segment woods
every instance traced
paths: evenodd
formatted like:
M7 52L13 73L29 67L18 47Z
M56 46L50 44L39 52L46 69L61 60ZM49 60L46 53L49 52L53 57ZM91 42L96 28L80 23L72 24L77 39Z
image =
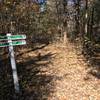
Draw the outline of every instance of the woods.
M87 86L88 83L85 84L84 81L89 80L92 76L98 79L94 84L97 84L99 89L100 86L96 83L100 82L100 0L0 0L0 38L7 35L7 33L11 33L13 35L19 35L23 34L27 37L26 40L27 44L23 46L14 46L16 62L17 66L20 85L21 89L21 93L17 94L14 92L12 74L11 67L10 69L9 52L8 47L2 48L0 50L0 80L1 78L0 87L0 96L1 100L12 100L10 99L17 100L75 100L70 98L67 93L63 98L58 96L56 99L56 97L59 93L57 94L51 89L55 87L56 81L60 80L59 75L60 72L62 76L65 75L64 78L65 83L67 83L66 72L63 70L68 70L69 75L73 77L71 81L73 85L74 84L72 81L78 82L73 78L75 78L71 71L75 71L74 73L78 78L78 74L79 74L79 79ZM86 77L81 80L82 74L81 76L79 72L86 74ZM94 94L97 93L97 99L92 100L98 100L99 96L98 91L100 90L96 89ZM54 92L55 98L48 98L52 95L49 94ZM82 100L90 100L86 95ZM83 83L79 82L78 87L83 88L79 85ZM66 92L76 91L70 89ZM62 87L60 81L57 84ZM81 99L79 96L76 100ZM96 79L92 78L91 80L93 81ZM70 80L69 76L68 78L69 82ZM89 95L93 93L89 92ZM71 65L73 67L70 69ZM86 72L82 72L82 70L85 71ZM90 88L92 86L89 84ZM65 91L67 89L64 87ZM2 42L0 39L0 43ZM78 71L79 73L75 73ZM57 88L58 91L60 90ZM82 89L85 91L87 90ZM74 87L69 87L72 88Z
M50 23L52 27L58 24L59 28L58 30L64 27L68 31L67 34L72 34L76 36L77 38L77 35L75 34L81 35L80 38L84 33L88 35L87 37L92 38L93 30L94 28L92 27L96 26L97 22L99 22L99 12L98 8L99 4L97 0L96 1L88 0L85 1L81 0L71 0L73 1L62 0L58 1L60 0L45 1L45 3L43 3L44 12L40 11L41 9L41 4L38 4L37 2L29 0L23 1L13 1L7 0L9 1L3 1L1 0L0 7L0 15L1 26L0 24L1 33L6 33L11 31L11 23L12 25L12 30L14 34L16 33L18 34L22 32L24 33L31 34L33 34L32 35L36 33L35 31L39 28L40 32L42 27L42 31L46 31L46 29L48 30ZM55 23L52 22L55 21ZM55 19L56 18L58 19ZM33 32L35 33L32 33Z

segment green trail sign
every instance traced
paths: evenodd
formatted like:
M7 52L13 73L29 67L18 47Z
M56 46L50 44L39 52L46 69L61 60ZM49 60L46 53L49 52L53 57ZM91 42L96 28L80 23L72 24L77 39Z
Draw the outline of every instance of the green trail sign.
M7 43L9 42L0 42L0 47L4 47L11 46L21 45L25 45L26 43L26 41L24 40L17 40L19 41L14 41Z
M26 35L16 35L6 36L0 35L0 41L9 40L7 39L14 40L26 39Z
M9 33L6 35L0 35L0 47L8 47L10 56L10 60L12 69L13 77L14 84L15 92L18 93L20 92L19 81L18 80L17 69L15 60L13 46L21 45L25 45L26 43L25 38L26 40L26 35L12 35Z

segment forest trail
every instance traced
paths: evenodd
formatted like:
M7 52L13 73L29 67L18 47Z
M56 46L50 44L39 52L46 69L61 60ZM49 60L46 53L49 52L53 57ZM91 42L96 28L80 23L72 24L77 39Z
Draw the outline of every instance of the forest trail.
M50 44L45 46L39 47L38 48L33 50L29 50L29 52L25 51L25 50L20 52L26 52L28 53L23 53L21 57L17 57L17 61L19 68L20 72L20 82L22 85L23 89L23 93L21 97L21 100L100 100L100 80L90 74L89 73L89 67L85 60L85 59L81 54L77 53L77 51L73 45L69 43L66 44L66 46L61 46L63 45L59 43L57 44Z
M26 53L22 55L22 59L21 57L18 61L19 65L23 60L23 64L20 64L24 66L24 72L23 74L23 69L20 75L24 78L20 79L22 81L22 85L26 80L26 82L23 87L27 92L28 93L23 94L22 99L24 96L24 100L100 100L100 80L89 74L89 67L84 58L82 55L78 54L76 50L72 44L68 43L67 44L67 45L63 47L62 44L51 44L46 46L41 49L38 48L37 50Z
M0 100L100 100L100 0L0 0L0 48L1 46L0 53ZM17 81L16 75L16 71L13 64L11 67L11 63L14 64L13 60L9 59L11 58L15 58L16 62L15 67L17 68L19 85L20 90L19 93L14 93L17 91L14 89L14 82L13 77ZM8 46L12 44L17 46L14 46L14 53L15 57L12 57L11 53ZM11 38L7 37L7 33L12 34ZM23 45L23 40L25 40L27 44ZM21 35L26 35L25 38ZM11 39L12 43L8 40Z
M57 59L54 63L54 66L56 66L55 68L56 76L57 74L59 78L58 80L56 79L55 83L56 85L55 92L51 98L50 100L99 100L100 98L100 80L97 79L90 74L89 73L90 70L85 58L81 55L78 52L72 44L68 43L65 48L60 48L60 51L58 55L59 55L58 61Z

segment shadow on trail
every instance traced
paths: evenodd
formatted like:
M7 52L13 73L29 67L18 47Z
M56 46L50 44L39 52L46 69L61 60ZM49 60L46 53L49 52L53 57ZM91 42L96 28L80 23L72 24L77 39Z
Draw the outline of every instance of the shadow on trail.
M91 46L86 47L89 49L86 49L85 53L85 57L89 62L89 64L90 68L89 66L90 71L89 69L88 74L92 75L97 78L100 79L100 44L95 45L95 44Z
M94 76L99 79L100 79L100 46L98 49L97 47L94 51L94 55L93 53L90 59L90 63L92 67L90 71L89 70L89 74L93 75Z
M47 99L54 90L54 82L53 82L56 76L52 75L47 72L48 69L50 64L52 64L51 60L55 58L55 54L53 54L50 52L44 55L37 56L26 59L23 61L18 62L17 65L19 79L21 91L21 93L16 96L15 92L14 91L13 80L12 76L12 72L10 62L10 60L8 59L1 60L3 61L0 65L0 100L47 100ZM39 48L35 48L34 50L36 50L44 48L46 46L43 46ZM19 57L21 57L22 54L18 56ZM28 53L31 51L26 52Z
M10 98L13 93L14 93L13 84L12 76L12 72L9 59L5 58L7 59L3 59L3 61L1 58L0 63L0 100L12 100Z
M29 50L25 52L20 53L16 55L17 57L21 56L26 53L30 53L28 52L39 50L44 48L49 44L45 44L39 47L35 47L30 50Z
M48 65L52 63L51 62L50 59L51 61L52 57L54 57L54 54L50 53L49 53L45 55L44 55L39 58L37 57L32 58L34 59L28 59L28 60L24 62L18 63L18 68L19 72L20 82L22 89L22 94L20 98L18 99L23 100L47 100L47 99L51 92L52 94L53 90L53 80L55 76L46 74L46 70L43 70L43 68L46 68L47 70ZM52 87L51 85L52 83Z

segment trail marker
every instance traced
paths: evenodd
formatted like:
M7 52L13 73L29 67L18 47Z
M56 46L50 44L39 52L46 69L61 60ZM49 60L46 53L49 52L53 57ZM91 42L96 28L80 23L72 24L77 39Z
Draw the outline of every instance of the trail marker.
M0 42L0 47L7 47L8 45L9 51L11 64L13 76L14 84L15 92L18 93L20 92L19 84L18 79L17 71L15 59L14 54L13 46L20 45L25 45L26 43L26 41L24 40L20 40L22 39L26 39L26 35L12 35L9 33L5 36L0 36L0 41L6 41L4 42ZM12 40L16 40L17 41L12 41Z

